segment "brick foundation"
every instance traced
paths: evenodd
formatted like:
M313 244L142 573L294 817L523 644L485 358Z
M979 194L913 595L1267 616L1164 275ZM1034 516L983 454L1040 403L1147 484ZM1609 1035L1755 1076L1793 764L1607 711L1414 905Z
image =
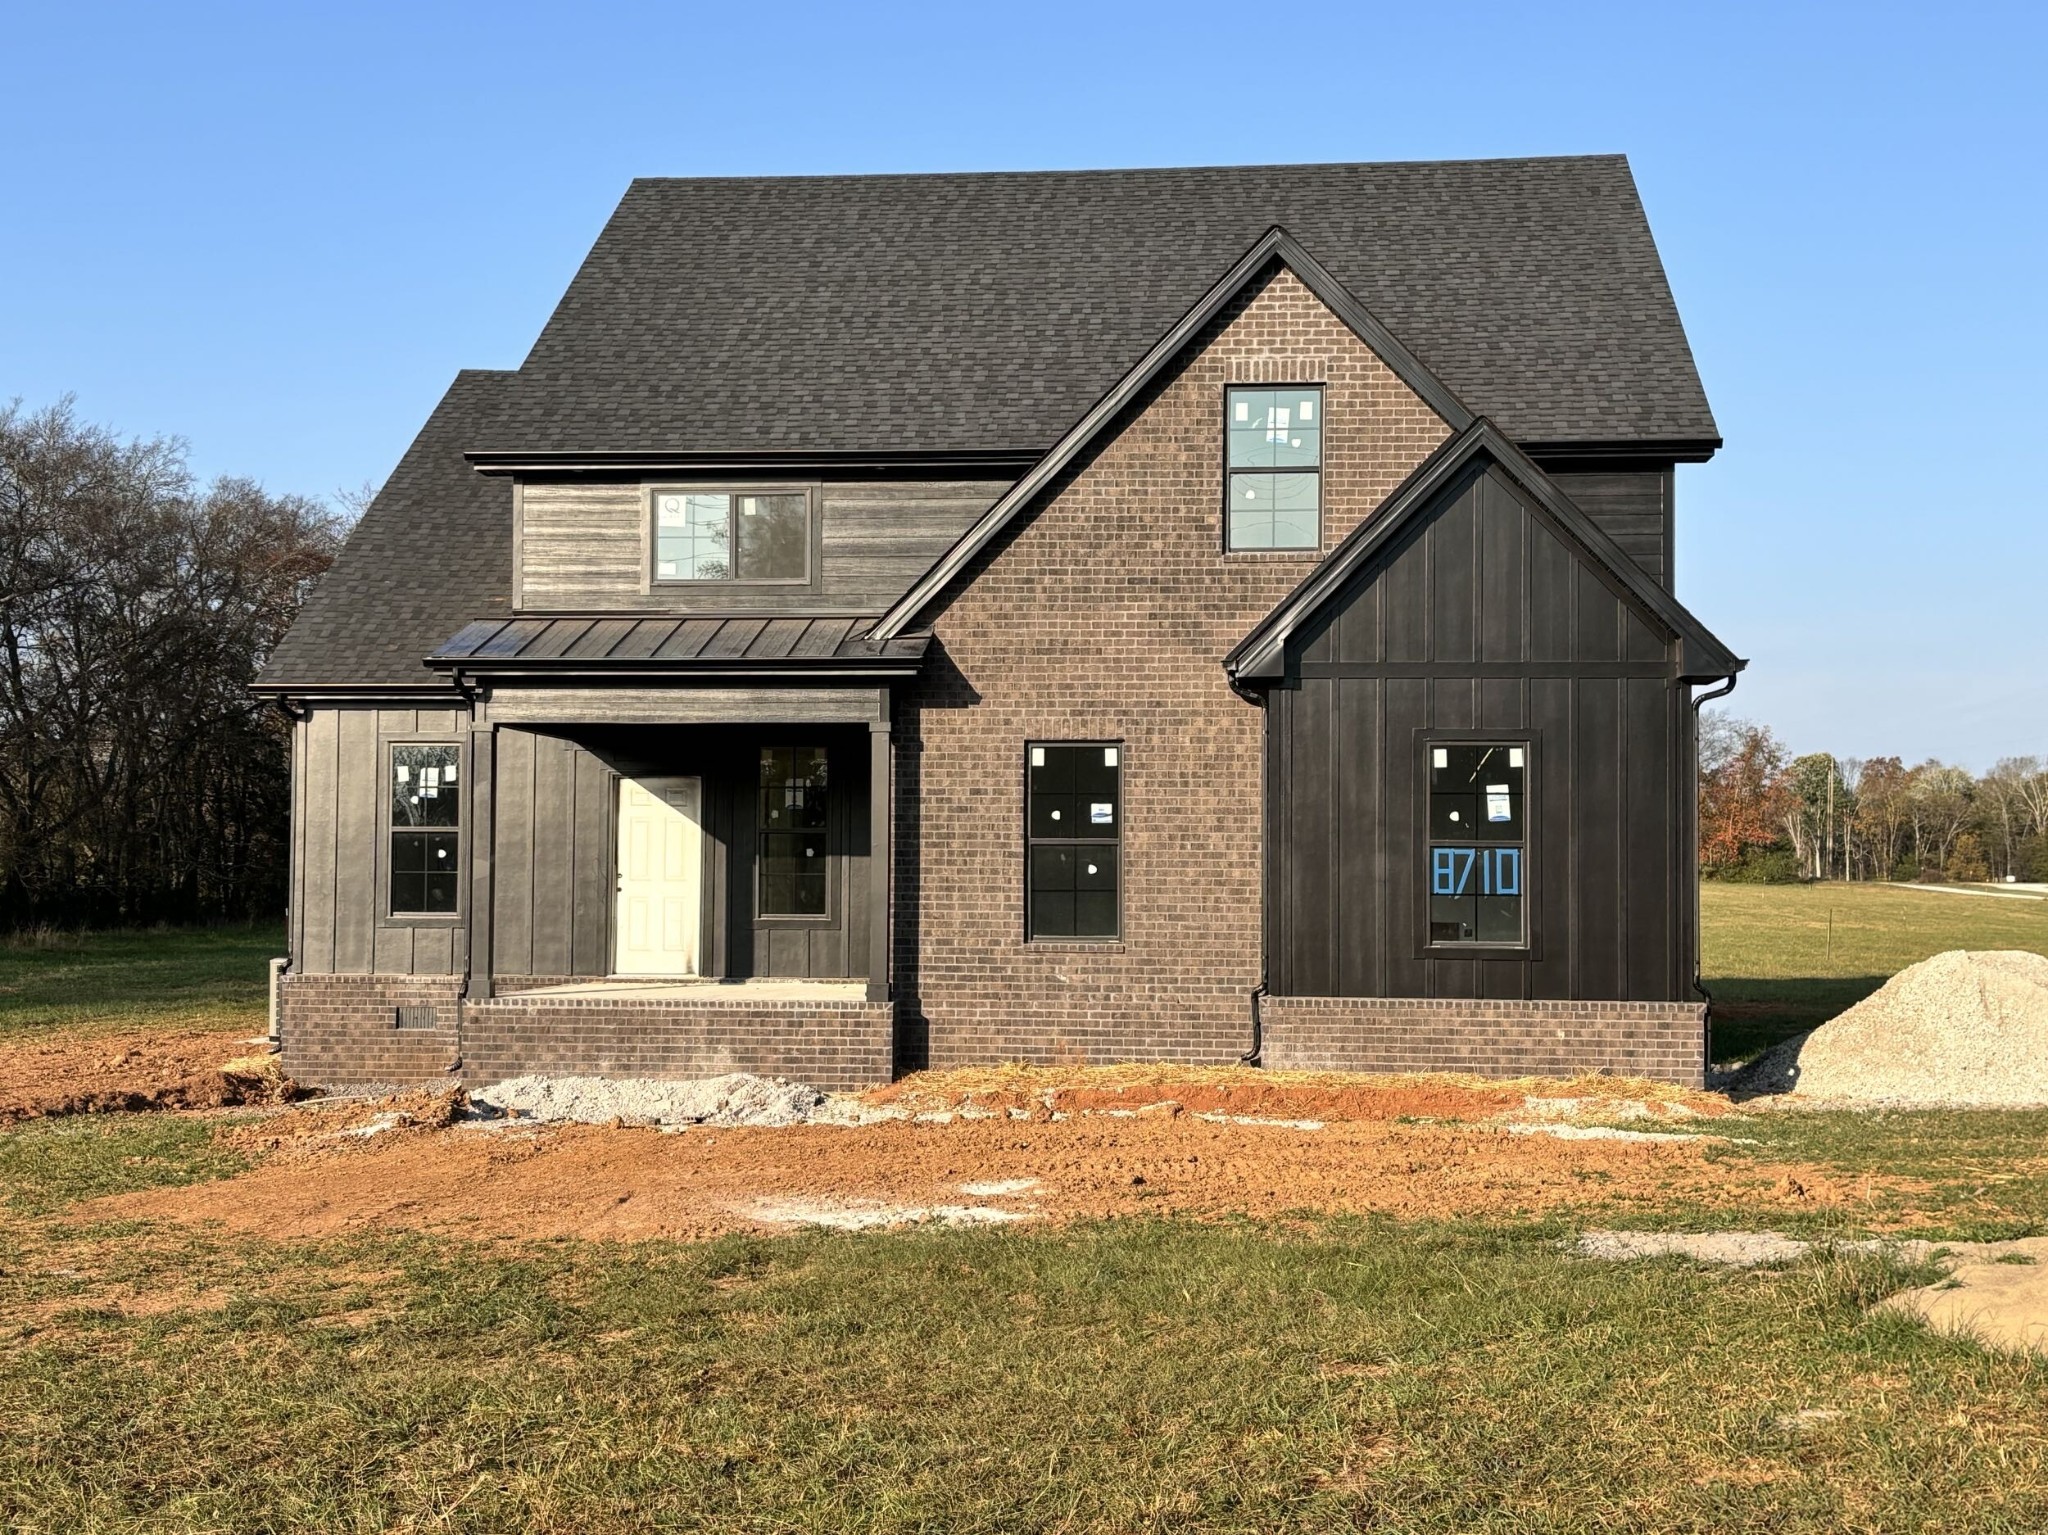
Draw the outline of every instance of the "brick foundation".
M1456 1071L1488 1076L1563 1075L1604 1072L1702 1088L1705 1076L1704 1005L1688 1003L1595 1001L1500 1001L1307 997L1273 998L1263 1001L1263 1062L1268 1068L1362 1072Z
M893 1007L854 999L679 1001L589 996L551 997L517 989L486 1003L463 1003L458 978L378 975L287 975L283 983L280 1024L284 1071L302 1084L322 1087L492 1081L529 1073L689 1079L735 1072L788 1076L830 1090L858 1089L889 1081L892 1066ZM396 1008L424 1005L435 1008L434 1028L397 1028Z
M693 1078L740 1072L789 1077L828 1090L854 1090L884 1083L891 1077L893 1014L891 1004L844 1000L692 1003L604 997L552 997L530 994L503 997L466 1008L463 1028L464 1080L481 1083L524 1074L583 1074L622 1077Z
M454 1081L460 1062L461 978L450 976L286 974L280 982L279 1026L283 1072L307 1086L405 1085ZM396 1008L433 1006L437 1026L425 1029L396 1027Z

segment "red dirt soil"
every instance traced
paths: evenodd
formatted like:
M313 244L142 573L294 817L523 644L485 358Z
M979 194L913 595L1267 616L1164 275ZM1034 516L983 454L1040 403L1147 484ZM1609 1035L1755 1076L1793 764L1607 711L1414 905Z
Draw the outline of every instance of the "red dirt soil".
M290 1110L234 1132L235 1140L269 1159L249 1173L221 1182L117 1196L78 1206L81 1217L156 1217L290 1240L363 1230L418 1230L477 1238L694 1239L733 1231L790 1229L789 1201L815 1213L887 1205L907 1214L937 1206L974 1206L1048 1220L1152 1214L1273 1217L1295 1212L1383 1214L1404 1218L1513 1217L1739 1204L1747 1218L1871 1199L1872 1181L1848 1182L1807 1166L1708 1160L1712 1142L1567 1141L1474 1125L1333 1119L1322 1130L1216 1123L1167 1108L1134 1118L988 1119L775 1129L693 1129L679 1133L598 1127L446 1124L447 1101L420 1096L379 1106L408 1120L370 1137L336 1137L371 1111ZM1028 1190L970 1195L961 1186L1032 1180Z
M0 1043L0 1124L50 1116L94 1112L208 1108L280 1102L292 1091L272 1070L240 1065L260 1046L249 1044L245 1031L161 1030L108 1033L54 1034Z

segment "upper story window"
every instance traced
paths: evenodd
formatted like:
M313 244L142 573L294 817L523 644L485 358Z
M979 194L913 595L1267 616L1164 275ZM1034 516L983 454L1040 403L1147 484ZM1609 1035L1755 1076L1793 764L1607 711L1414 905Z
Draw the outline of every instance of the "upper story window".
M1518 742L1481 743L1455 742L1428 745L1429 773L1427 865L1430 943L1517 946L1527 943L1526 893L1529 887L1527 766L1528 746Z
M722 581L802 585L810 580L810 498L804 490L705 490L657 487L652 491L654 582Z
M1319 549L1321 543L1320 514L1321 433L1323 424L1321 387L1231 387L1226 390L1227 498L1225 547L1231 550Z
M389 912L395 916L453 916L459 912L461 795L459 783L460 747L453 744L395 744L390 747L390 791L388 800Z

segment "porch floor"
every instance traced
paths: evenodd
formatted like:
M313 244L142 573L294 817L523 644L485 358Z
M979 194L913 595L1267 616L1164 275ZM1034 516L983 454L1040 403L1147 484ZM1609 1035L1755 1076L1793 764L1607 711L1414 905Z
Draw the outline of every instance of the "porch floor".
M868 992L865 980L748 979L735 981L695 978L633 978L595 980L505 993L506 1000L591 997L614 999L687 1000L694 1004L747 1006L755 1003L777 1001L818 1002L864 1001Z

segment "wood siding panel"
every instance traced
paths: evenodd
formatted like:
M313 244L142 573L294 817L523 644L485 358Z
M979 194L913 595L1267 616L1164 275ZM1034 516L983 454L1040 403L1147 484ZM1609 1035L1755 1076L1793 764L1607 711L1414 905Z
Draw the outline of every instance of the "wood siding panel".
M305 831L306 842L303 890L303 946L297 962L305 973L334 972L335 875L337 852L337 796L339 764L340 711L315 709L306 722Z
M378 854L383 835L380 729L409 732L416 719L411 711L383 716L365 710L340 710L339 779L335 825L337 846L334 969L343 973L367 972L378 968L378 921L381 909L376 887L383 860ZM390 963L410 969L411 957L409 944L403 954L393 954Z
M522 609L529 611L799 610L824 605L882 613L1008 489L1008 481L890 481L827 481L812 490L819 526L814 546L819 565L815 583L801 587L721 585L651 586L648 580L647 484L523 482L517 582Z
M1673 470L1669 465L1641 469L1585 471L1551 471L1551 479L1651 576L1669 589L1671 585L1671 556Z
M1689 992L1683 887L1690 868L1684 811L1690 782L1677 766L1685 692L1670 680L1671 649L1621 592L1578 556L1503 476L1493 473L1448 491L1411 536L1365 571L1289 649L1289 684L1271 695L1267 765L1273 782L1269 969L1278 994L1542 1000L1683 1000ZM1529 878L1530 946L1486 955L1427 951L1425 732L1479 732L1529 740L1533 746Z

